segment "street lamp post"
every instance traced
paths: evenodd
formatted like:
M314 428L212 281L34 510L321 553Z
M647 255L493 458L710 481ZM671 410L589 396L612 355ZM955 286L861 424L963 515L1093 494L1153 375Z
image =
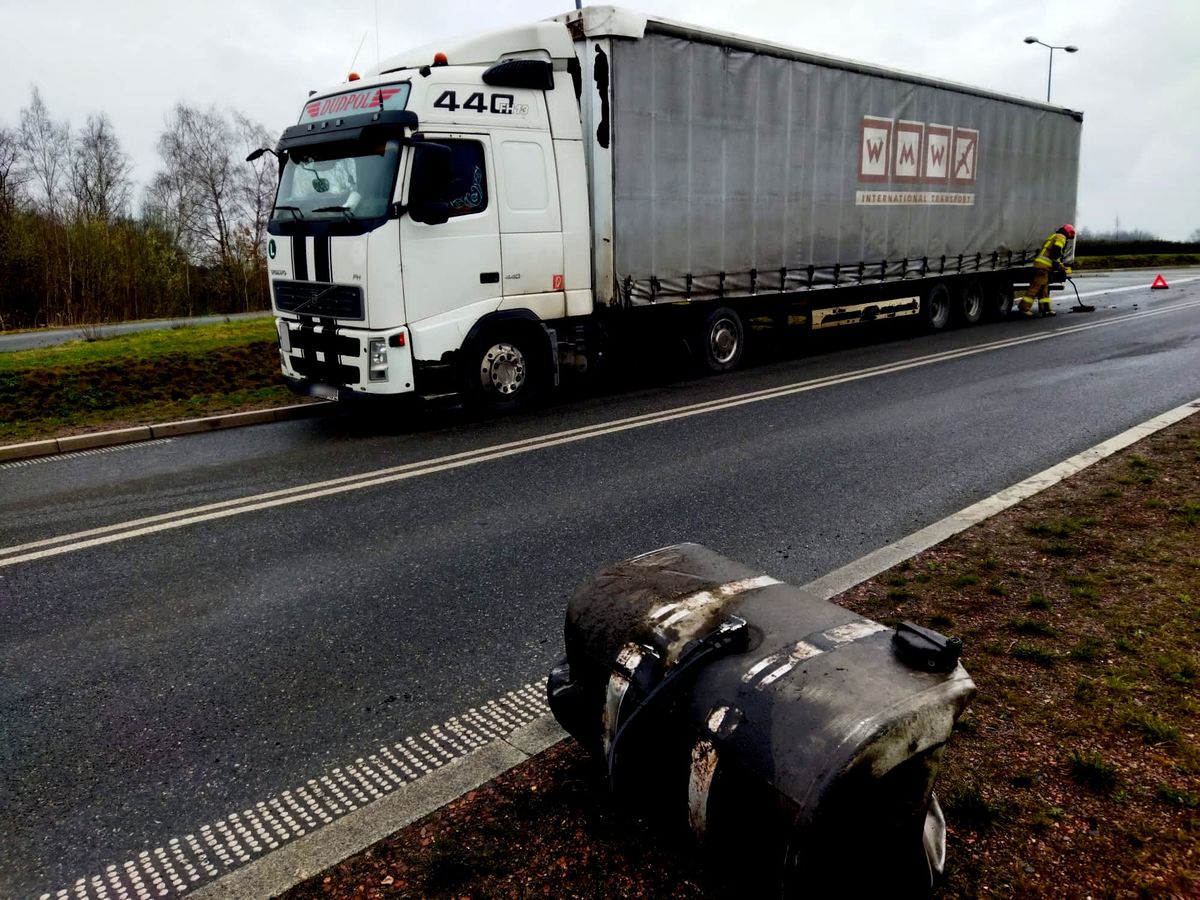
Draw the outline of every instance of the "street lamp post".
M1050 52L1047 85L1047 98L1046 102L1049 103L1051 94L1051 84L1053 64L1053 52L1056 50L1063 50L1068 53L1074 53L1078 51L1078 47L1071 45L1058 46L1045 43L1033 36L1024 37L1025 44L1038 44L1048 48Z

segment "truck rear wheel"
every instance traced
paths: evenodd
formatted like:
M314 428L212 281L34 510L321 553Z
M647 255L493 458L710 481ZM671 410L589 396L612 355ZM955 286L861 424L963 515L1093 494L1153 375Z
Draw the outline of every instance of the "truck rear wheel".
M957 316L962 325L972 325L977 323L982 319L985 307L984 290L980 281L972 279L963 284L959 292L957 308Z
M745 343L745 330L740 316L733 309L726 307L718 307L710 312L705 318L697 339L696 354L700 363L705 370L712 373L718 373L732 370L738 366L743 355Z
M930 287L922 299L921 317L927 329L931 331L939 331L945 328L951 318L951 302L949 292L945 284L939 282Z
M993 300L990 310L991 316L998 320L1004 320L1011 316L1014 303L1014 291L1012 283L1007 281L1001 281L993 285Z

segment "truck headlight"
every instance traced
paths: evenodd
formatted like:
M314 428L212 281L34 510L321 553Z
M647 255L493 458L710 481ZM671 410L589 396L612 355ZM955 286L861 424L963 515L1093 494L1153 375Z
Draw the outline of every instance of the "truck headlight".
M369 343L369 376L372 381L386 380L387 376L388 361L386 339L382 338L370 338Z

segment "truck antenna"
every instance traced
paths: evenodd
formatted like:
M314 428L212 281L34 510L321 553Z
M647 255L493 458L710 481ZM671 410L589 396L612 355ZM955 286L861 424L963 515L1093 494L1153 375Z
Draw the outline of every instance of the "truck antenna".
M364 31L362 38L355 53L349 68L349 71L354 71L354 65L365 41L368 31Z

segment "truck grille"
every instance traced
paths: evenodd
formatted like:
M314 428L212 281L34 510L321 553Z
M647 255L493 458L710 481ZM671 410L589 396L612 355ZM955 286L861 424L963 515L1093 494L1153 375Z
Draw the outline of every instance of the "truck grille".
M276 308L281 311L307 315L359 320L364 319L361 287L317 282L306 282L275 280L273 284Z
M354 385L360 383L360 372L357 367L344 365L340 363L299 357L291 357L290 362L297 375L315 381L332 385Z
M356 357L360 355L361 349L360 341L354 337L339 334L317 333L308 327L301 327L290 331L290 341L293 351L312 350L318 350L324 352L331 352L339 356Z

